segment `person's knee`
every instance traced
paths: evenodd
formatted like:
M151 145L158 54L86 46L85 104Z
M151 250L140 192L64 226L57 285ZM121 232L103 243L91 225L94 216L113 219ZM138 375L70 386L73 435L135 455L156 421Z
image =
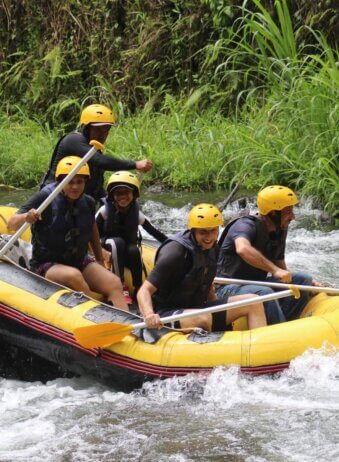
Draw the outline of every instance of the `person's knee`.
M129 244L127 248L128 254L135 257L136 256L140 256L140 252L138 246L135 244Z
M120 237L114 237L114 242L117 248L117 249L121 250L120 249L124 250L126 245L126 243L124 239Z
M292 274L292 284L307 285L312 285L312 276L305 272L297 272Z
M233 285L220 285L216 287L216 293L218 297L218 299L224 299L237 294L239 290L239 286Z
M75 268L69 268L69 269L65 275L65 276L71 287L78 288L75 290L81 290L82 288L86 283L82 274L81 271Z
M108 298L115 295L116 294L123 294L123 286L121 281L119 277L112 273L110 273L109 278L108 276L106 280L105 278L105 282L100 289L100 291L104 296Z
M255 290L255 294L259 296L270 295L268 294L273 294L274 292L273 288L264 286L257 286L259 287Z
M275 291L270 287L263 286L251 284L247 284L249 285L244 285L239 287L237 294L254 294L260 296L271 294Z
M206 315L200 315L195 317L195 323L194 321L195 326L205 330L207 331L211 331L211 317Z
M110 284L110 288L115 291L122 291L123 289L123 287L121 279L117 276L115 274L111 273Z

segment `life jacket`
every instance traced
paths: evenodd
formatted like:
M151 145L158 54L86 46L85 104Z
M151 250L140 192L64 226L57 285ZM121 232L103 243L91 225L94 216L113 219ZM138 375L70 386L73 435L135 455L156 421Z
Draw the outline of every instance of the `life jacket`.
M218 245L208 250L202 250L193 240L190 231L186 230L178 233L163 243L158 250L155 259L155 265L162 248L170 242L175 241L182 245L187 250L185 258L192 262L191 267L184 277L180 284L171 291L159 290L152 296L155 312L163 311L174 308L186 308L201 307L207 300L211 285L215 276L218 253Z
M269 260L273 262L277 261L281 253L284 252L287 231L283 229L277 239L272 239L262 218L258 215L246 215L237 217L227 224L220 237L218 242L220 247L219 260L218 258L217 273L218 277L247 279L252 280L265 280L267 276L267 272L251 265L245 262L236 252L234 243L231 248L227 249L222 245L232 225L237 221L241 219L247 219L251 220L255 223L256 231L255 239L251 244Z
M124 239L127 243L137 244L138 240L139 218L139 206L138 201L134 200L130 206L126 213L121 212L114 203L114 202L106 198L102 201L105 206L107 218L106 219L103 226L103 231L102 242L109 238L120 237Z
M73 202L68 201L62 194L59 194L42 214L42 220L37 222L32 225L32 235L33 253L31 263L32 270L33 268L44 262L55 262L77 267L82 261L88 251L88 244L91 238L93 225L95 221L95 207L94 200L84 194L77 200ZM56 183L46 185L43 189L48 195L55 189Z

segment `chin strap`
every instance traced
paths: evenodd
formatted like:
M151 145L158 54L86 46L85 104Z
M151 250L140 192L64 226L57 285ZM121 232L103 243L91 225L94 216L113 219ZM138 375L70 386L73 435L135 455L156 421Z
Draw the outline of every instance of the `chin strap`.
M270 219L276 227L280 229L281 227L281 211L272 211L274 212L270 212L268 215Z

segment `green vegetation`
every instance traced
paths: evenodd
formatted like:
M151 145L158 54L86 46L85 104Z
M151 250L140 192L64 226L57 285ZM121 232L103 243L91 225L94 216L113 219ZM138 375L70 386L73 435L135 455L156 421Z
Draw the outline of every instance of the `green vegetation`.
M296 188L298 192L312 196L333 215L338 214L339 192L339 169L338 100L339 86L338 53L333 37L338 16L331 1L319 1L308 10L306 1L292 2L290 12L285 0L273 2L254 0L248 2L203 0L137 2L91 1L85 7L75 0L55 2L43 13L43 6L25 4L26 12L21 20L14 6L7 16L18 20L18 25L12 33L19 47L14 51L12 42L0 36L2 41L7 43L0 58L0 99L3 105L0 120L0 182L29 188L40 182L59 134L76 126L81 103L90 103L97 100L113 106L119 113L119 126L113 129L107 145L107 151L124 158L151 158L156 165L145 182L161 181L174 187L195 190L227 188L240 179L244 186L254 190L271 183L281 183ZM53 36L36 46L47 26L45 16L52 19ZM327 25L327 39L314 25ZM24 41L18 29L25 26L29 38Z

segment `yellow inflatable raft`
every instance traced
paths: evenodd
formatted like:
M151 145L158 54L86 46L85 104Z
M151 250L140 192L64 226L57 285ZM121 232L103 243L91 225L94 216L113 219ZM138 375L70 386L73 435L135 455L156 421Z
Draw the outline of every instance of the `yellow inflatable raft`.
M103 348L85 348L78 344L73 334L75 328L106 322L115 322L133 324L140 322L140 318L134 314L126 313L50 282L11 262L0 261L0 337L2 342L19 347L32 354L59 365L63 370L82 375L90 375L113 387L128 390L140 386L144 381L156 378L206 372L217 366L239 365L242 371L253 374L274 373L287 368L290 362L309 348L320 348L324 343L339 347L339 296L317 295L312 298L299 320L248 331L242 322L234 324L234 331L210 333L206 335L178 332L164 328L160 331L143 331L128 335L119 343ZM154 249L144 246L143 254L148 270L153 266ZM6 232L3 226L0 232Z

